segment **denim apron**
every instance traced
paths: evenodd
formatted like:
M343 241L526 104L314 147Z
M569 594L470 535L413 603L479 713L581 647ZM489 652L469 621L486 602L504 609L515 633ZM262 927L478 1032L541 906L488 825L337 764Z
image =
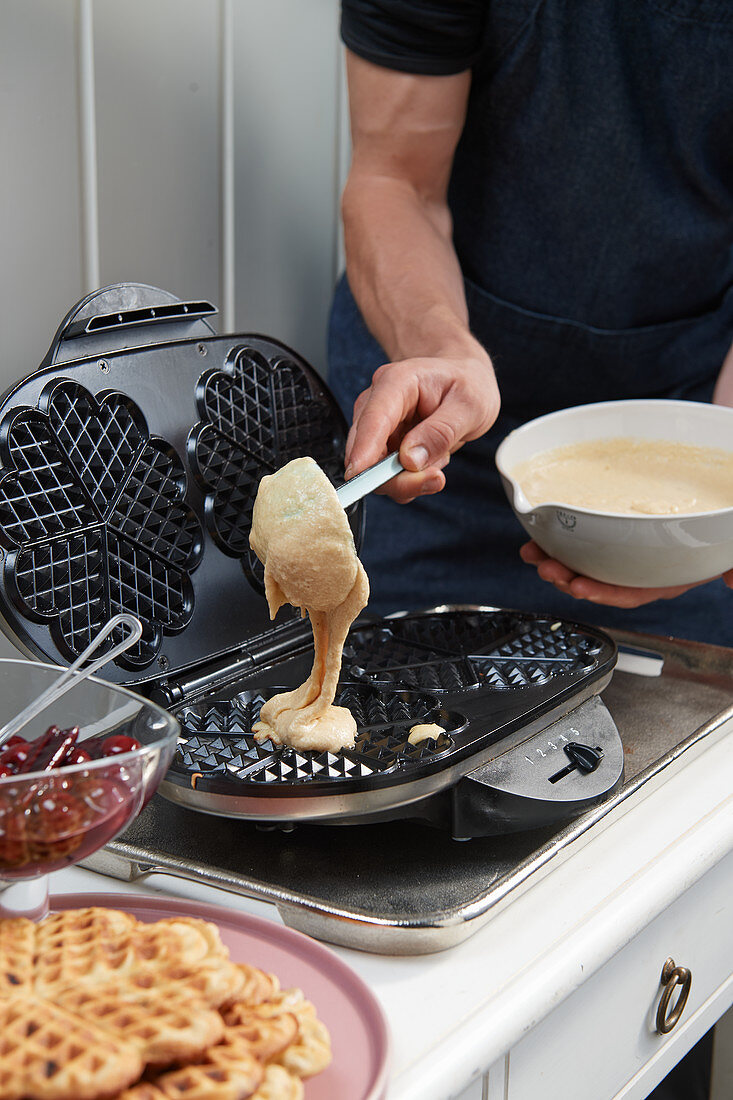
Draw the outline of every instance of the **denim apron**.
M444 492L402 506L377 495L368 499L363 559L373 587L369 610L379 614L443 603L474 603L536 611L588 622L733 646L733 593L720 580L635 610L612 609L567 597L542 580L517 554L527 537L510 510L493 461L497 445L511 429L545 412L589 402L636 397L710 400L717 375L733 339L733 0L497 0L487 5L486 48L474 71L465 129L457 150L449 193L456 249L463 269L471 329L493 357L503 406L494 428L451 458ZM386 355L368 331L344 277L336 288L329 325L329 383L346 416Z

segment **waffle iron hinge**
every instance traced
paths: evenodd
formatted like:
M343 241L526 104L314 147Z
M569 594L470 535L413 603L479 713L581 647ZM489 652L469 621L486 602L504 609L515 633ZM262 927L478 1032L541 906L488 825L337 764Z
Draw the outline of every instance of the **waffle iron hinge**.
M117 283L95 291L74 306L62 322L41 365L43 367L89 356L112 354L133 346L143 346L173 339L207 339L215 335L215 331L206 319L217 312L216 307L206 300L183 302L168 292L155 287L137 283Z
M295 619L251 639L247 643L196 663L187 668L184 676L158 680L152 690L147 693L151 700L169 709L189 703L205 695L214 695L231 685L285 657L293 656L312 647L312 635L309 620Z

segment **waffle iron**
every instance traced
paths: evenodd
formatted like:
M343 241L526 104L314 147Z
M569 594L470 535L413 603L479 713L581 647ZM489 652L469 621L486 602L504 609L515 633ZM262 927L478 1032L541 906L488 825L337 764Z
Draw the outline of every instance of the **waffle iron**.
M124 610L139 616L144 632L136 647L105 667L104 678L127 685L167 707L182 723L178 751L159 793L176 804L207 813L290 827L299 822L343 824L411 817L449 830L457 839L527 829L574 817L610 795L623 779L623 750L615 725L599 697L615 666L616 646L602 630L507 609L452 607L357 621L347 638L337 703L350 707L359 725L355 748L334 754L293 750L255 742L250 731L265 698L306 679L312 659L311 627L289 608L269 622L261 566L248 546L252 507L259 479L296 456L312 455L335 484L342 482L346 423L321 378L298 354L273 338L248 334L217 336L209 320L217 310L207 301L184 302L157 288L127 282L105 288L80 301L64 319L41 366L9 390L0 401L0 626L22 652L61 664L74 659L113 613ZM445 731L414 746L408 740L410 727L435 722ZM365 507L360 502L347 513L358 547Z

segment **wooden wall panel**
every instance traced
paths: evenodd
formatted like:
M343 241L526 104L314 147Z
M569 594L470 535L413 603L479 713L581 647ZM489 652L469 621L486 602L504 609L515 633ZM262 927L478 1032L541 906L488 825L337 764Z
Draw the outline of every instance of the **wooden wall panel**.
M4 0L0 5L0 125L4 153L0 166L0 226L4 248L0 292L0 386L38 363L61 317L78 297L99 285L126 279L154 283L183 297L210 297L220 308L219 328L250 328L283 338L324 370L326 317L338 266L338 195L344 157L337 0L90 0Z
M62 317L83 291L79 154L76 15L74 4L56 0L2 0L0 7L0 311L0 391L38 366Z
M266 3L237 3L234 8L234 93L236 232L236 313L238 326L266 332L294 345L319 371L325 369L325 336L328 308L335 278L337 241L339 44L338 0L271 0Z
M219 3L215 0L96 0L93 6L98 166L101 282L140 281L163 287L182 298L208 297L217 305L221 298L220 270Z

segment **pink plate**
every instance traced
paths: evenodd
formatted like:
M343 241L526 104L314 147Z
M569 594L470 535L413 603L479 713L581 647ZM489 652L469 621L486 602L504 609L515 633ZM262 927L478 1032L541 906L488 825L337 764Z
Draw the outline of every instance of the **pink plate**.
M333 1061L326 1071L305 1082L305 1100L382 1100L386 1097L389 1042L387 1024L377 1000L360 978L330 950L305 935L274 923L220 907L180 900L162 899L126 894L64 894L51 897L50 910L57 910L101 906L125 911L146 922L180 915L197 917L216 923L234 961L249 963L276 974L284 988L296 985L312 1001L332 1036Z

